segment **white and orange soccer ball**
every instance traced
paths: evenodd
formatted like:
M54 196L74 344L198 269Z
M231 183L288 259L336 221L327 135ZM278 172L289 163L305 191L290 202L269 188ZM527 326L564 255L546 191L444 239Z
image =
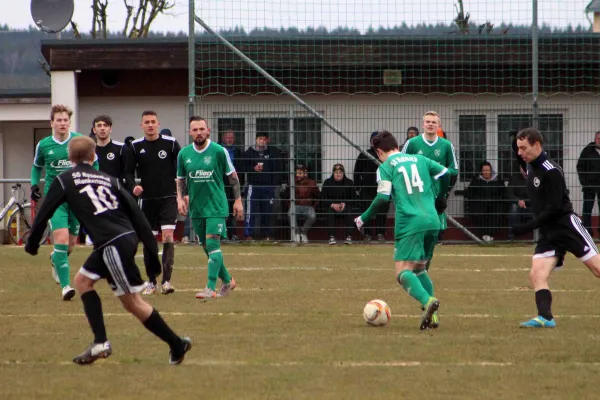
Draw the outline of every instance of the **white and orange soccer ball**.
M363 317L366 323L372 326L384 326L388 324L391 318L391 312L390 308L387 303L380 299L376 299L368 302L365 306L363 312Z

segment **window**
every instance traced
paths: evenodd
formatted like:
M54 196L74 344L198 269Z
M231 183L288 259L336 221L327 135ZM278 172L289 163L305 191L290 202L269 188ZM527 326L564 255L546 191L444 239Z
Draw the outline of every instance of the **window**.
M509 133L533 126L533 115L521 114L515 115L498 115L498 172L502 179L507 179L513 174L519 172L519 166L512 148L512 138ZM547 152L549 157L563 166L563 152L562 148L563 138L563 114L543 114L539 116L539 129L544 138L544 148Z
M217 124L218 142L221 143L223 133L230 130L234 131L234 140L235 146L238 146L242 152L244 151L245 139L245 118L217 118Z
M460 144L458 157L459 161L459 170L461 182L469 182L473 177L479 173L479 165L486 160L486 115L459 115L459 140Z
M309 177L319 182L321 179L321 162L322 158L321 149L321 123L318 119L312 118L293 118L295 165L302 164L307 166L309 170ZM269 145L274 146L280 149L284 160L289 160L290 156L290 118L256 118L256 133L267 133L269 137ZM283 169L282 173L288 173L290 166L289 161L283 163Z

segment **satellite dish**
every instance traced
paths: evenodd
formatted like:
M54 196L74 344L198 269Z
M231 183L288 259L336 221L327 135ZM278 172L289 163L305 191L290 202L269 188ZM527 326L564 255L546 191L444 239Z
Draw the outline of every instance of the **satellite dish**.
M74 10L74 0L31 0L31 15L34 22L38 27L41 30L48 33L56 33L61 31L68 25L72 18Z

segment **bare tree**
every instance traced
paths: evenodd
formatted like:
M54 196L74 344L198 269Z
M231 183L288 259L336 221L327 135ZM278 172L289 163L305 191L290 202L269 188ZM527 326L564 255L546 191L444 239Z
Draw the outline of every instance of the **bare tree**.
M175 6L176 0L123 0L126 10L126 17L123 25L123 29L119 32L123 37L130 38L146 38L155 19L161 14L165 14ZM108 6L109 0L92 0L92 28L89 34L95 39L106 39L108 35L107 24ZM72 21L71 26L74 32L76 38L81 38L77 24Z
M469 34L469 25L470 13L465 13L464 10L463 0L458 0L458 8L455 3L455 7L457 14L456 18L454 20L455 24L459 27L459 33L465 35Z

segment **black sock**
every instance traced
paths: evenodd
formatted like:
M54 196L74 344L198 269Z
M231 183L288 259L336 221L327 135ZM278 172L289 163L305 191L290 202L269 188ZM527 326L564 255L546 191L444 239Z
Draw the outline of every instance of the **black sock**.
M163 245L162 263L163 267L163 274L162 283L164 283L171 280L172 273L173 269L174 259L174 244L172 243L165 242Z
M85 313L92 331L94 334L94 343L103 343L107 341L106 331L103 318L102 306L100 298L95 290L91 290L81 295L81 299L83 303Z
M552 320L553 316L551 312L552 296L550 290L546 289L542 289L535 292L536 303L538 311L538 314L548 320Z
M156 285L157 281L156 280L156 276L148 267L151 263L152 262L148 261L150 259L149 250L148 251L144 245L143 252L144 258L144 262L148 279L152 284Z
M174 331L171 329L160 315L156 309L153 309L152 313L148 318L143 324L148 330L165 342L169 344L172 349L179 349L182 343L180 337L176 335Z

